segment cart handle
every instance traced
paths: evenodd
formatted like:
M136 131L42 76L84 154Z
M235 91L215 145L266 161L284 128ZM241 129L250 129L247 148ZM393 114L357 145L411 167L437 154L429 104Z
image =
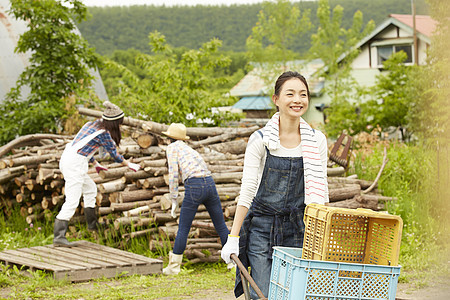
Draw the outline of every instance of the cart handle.
M237 255L235 254L231 254L230 256L234 261L238 267L242 275L244 275L245 279L247 279L250 284L260 298L262 300L267 300L267 299L256 284L252 277L250 275L245 267L239 259Z

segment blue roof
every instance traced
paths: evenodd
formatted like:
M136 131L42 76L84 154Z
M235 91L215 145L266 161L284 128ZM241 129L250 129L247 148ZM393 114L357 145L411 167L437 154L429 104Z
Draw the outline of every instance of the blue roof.
M238 102L233 105L232 107L244 110L269 110L274 108L274 106L272 103L271 97L265 96L255 96L253 97L245 97L241 98Z

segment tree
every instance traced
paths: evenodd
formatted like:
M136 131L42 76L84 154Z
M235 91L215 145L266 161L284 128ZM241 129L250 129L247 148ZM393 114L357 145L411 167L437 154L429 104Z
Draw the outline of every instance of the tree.
M416 132L423 138L429 141L438 141L443 145L447 144L450 139L450 58L449 50L450 48L450 21L449 17L450 9L450 2L439 0L428 0L431 10L431 16L437 21L435 33L433 34L429 53L428 65L424 71L425 76L418 77L418 83L426 84L426 93L424 94L423 101L417 103L413 108L412 125Z
M290 48L293 42L300 34L305 33L311 28L311 23L309 18L310 10L305 10L302 14L298 7L286 0L278 0L274 3L269 1L264 1L262 5L263 9L258 13L258 21L252 29L252 33L246 40L247 54L250 61L257 67L264 71L259 75L269 84L273 83L274 79L279 75L279 69L283 70L287 68L287 62L294 59L296 55Z
M372 99L367 102L366 108L373 117L370 123L374 126L379 125L383 131L387 131L389 127L394 127L400 130L403 141L409 140L412 133L410 123L410 113L415 104L421 103L423 93L421 90L417 75L424 71L420 67L414 66L409 66L404 64L407 58L406 52L401 51L391 55L391 57L383 63L384 72L377 76L376 84L370 90L370 96Z
M0 141L5 142L14 138L16 134L20 135L38 132L55 132L61 129L61 121L65 113L65 98L83 88L90 87L92 77L88 69L96 67L97 59L93 49L88 47L87 43L77 32L72 18L81 21L87 17L87 10L81 1L74 0L66 1L46 0L38 1L12 0L10 12L18 19L26 21L28 30L20 37L15 51L22 53L31 52L29 64L20 76L16 83L16 87L10 91L0 109L2 128L0 135ZM27 88L31 89L27 99L22 99L22 91Z
M137 116L162 123L180 122L190 126L195 126L209 119L213 125L220 125L222 121L233 119L236 116L229 114L212 114L212 107L228 105L229 98L215 91L210 88L225 80L223 77L211 77L211 71L220 66L225 67L231 62L227 56L215 55L221 44L221 40L213 39L206 43L198 50L186 50L177 49L178 53L166 43L165 36L156 31L149 35L153 56L141 53L136 56L136 64L143 73L143 77L138 76L135 72L120 64L106 59L104 72L114 70L122 75L113 89L121 92L113 97L121 106L128 115Z
M338 105L333 106L333 113L330 117L327 126L327 133L333 135L338 135L342 130L346 130L353 135L364 131L369 132L374 128L378 128L382 131L388 131L393 127L400 130L403 140L409 140L413 132L417 109L415 108L422 106L424 90L425 88L420 79L423 75L424 67L411 66L403 64L408 56L402 51L393 54L388 60L383 63L383 73L379 74L376 79L375 85L367 89L360 89L356 92L359 96L357 100L350 102L344 99L335 101Z
M349 108L353 104L344 103L352 99L358 99L357 91L359 90L356 82L351 76L351 63L358 54L358 50L355 46L361 39L374 29L374 21L369 21L365 27L363 24L363 14L358 10L353 16L353 22L351 27L347 29L342 27L342 23L344 8L338 5L331 12L328 0L319 0L319 5L317 11L317 16L320 24L316 33L311 36L312 44L310 51L310 56L313 60L318 58L323 61L324 66L319 75L325 77L327 84L325 88L327 93L331 98L330 108L326 110L329 119L326 125L327 133L336 132L330 135L337 135L336 128L342 120L338 115L346 115L350 113ZM347 112L339 112L340 109L346 110Z

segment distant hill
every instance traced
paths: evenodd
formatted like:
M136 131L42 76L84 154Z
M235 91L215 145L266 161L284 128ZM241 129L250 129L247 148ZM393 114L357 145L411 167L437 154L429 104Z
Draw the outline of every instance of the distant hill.
M257 16L262 7L261 3L250 5L212 6L178 6L174 7L154 6L106 7L88 7L93 18L77 25L83 35L94 48L102 55L109 55L115 50L124 50L133 48L143 52L150 53L149 41L148 37L149 33L156 30L165 35L168 43L176 47L198 48L204 43L215 37L223 41L222 50L240 52L245 51L245 42L257 20ZM379 25L390 13L403 14L411 14L411 0L330 0L331 9L338 5L344 6L344 26L350 26L354 12L360 9L363 13L365 23L372 19ZM317 2L301 1L296 3L302 11L306 9L311 9L311 19L314 25L310 33L300 36L292 48L302 54L310 48L310 36L316 29L318 24L316 15ZM416 14L428 14L427 6L424 0L416 0Z

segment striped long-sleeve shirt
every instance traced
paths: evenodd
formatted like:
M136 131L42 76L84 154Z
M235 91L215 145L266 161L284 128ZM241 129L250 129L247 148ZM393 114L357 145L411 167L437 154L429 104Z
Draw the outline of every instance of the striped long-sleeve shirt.
M249 209L257 192L265 165L266 156L266 152L262 136L257 132L255 132L250 136L245 154L243 175L238 205L242 205ZM326 175L327 167L327 143L325 135L316 129L316 135L317 135L321 161L321 164ZM270 150L270 153L275 156L284 157L300 157L304 155L300 146L300 145L295 148L289 149L280 146L275 150ZM326 198L325 202L329 202L328 197L328 187L326 190Z
M97 149L102 146L110 155L116 162L124 162L124 157L120 154L117 151L116 145L109 132L105 131L98 135L93 139L86 144L85 146L78 150L78 154L88 157L90 157L89 162L93 163L96 160L92 157ZM101 119L86 123L80 130L77 134L73 142L75 144L82 139L87 136L101 129L100 127Z
M169 176L169 190L172 199L176 199L178 195L179 179L181 177L183 182L187 179L193 177L201 177L210 176L211 172L209 171L205 162L198 152L193 149L183 142L179 140L168 145L166 152Z

